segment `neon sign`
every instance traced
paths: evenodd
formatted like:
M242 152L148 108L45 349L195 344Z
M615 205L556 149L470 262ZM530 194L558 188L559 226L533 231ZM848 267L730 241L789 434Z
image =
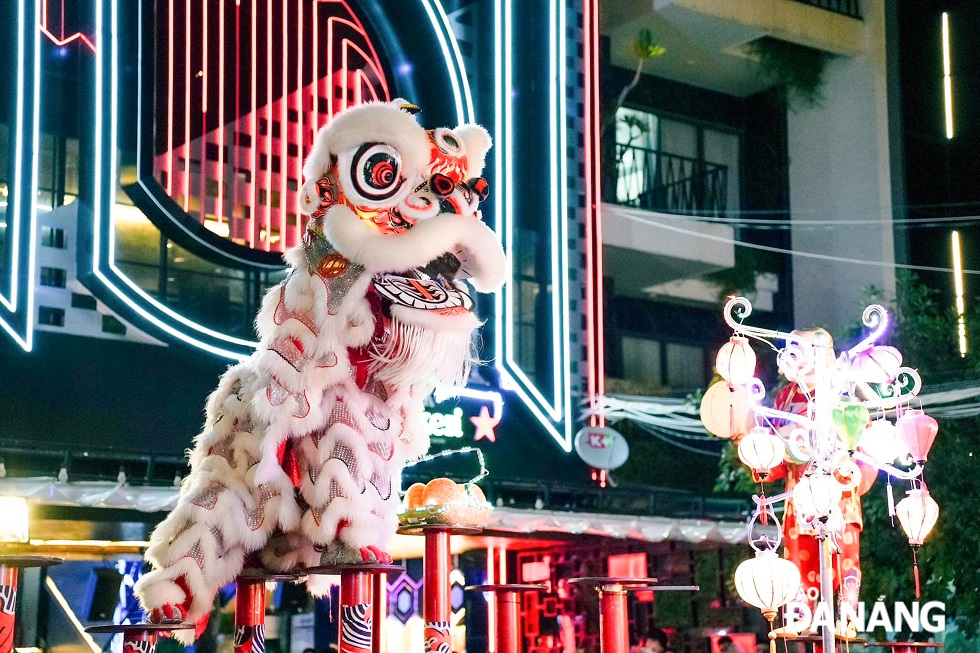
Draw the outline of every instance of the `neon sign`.
M422 411L422 419L425 425L426 431L430 438L446 438L459 439L463 437L463 412L461 408L457 407L447 414L427 411Z
M120 0L95 0L95 32L80 41L95 53L92 187L83 190L78 229L92 244L79 250L80 280L115 312L161 335L231 360L243 360L258 343L213 329L177 312L139 286L116 264L115 217L120 129L133 130L137 145L136 182L125 190L165 235L211 261L251 273L282 270L277 250L289 245L303 226L290 222L288 206L311 135L340 105L368 98L393 97L408 90L434 122L446 106L458 123L475 120L474 100L459 44L441 0L419 0L379 5L351 0L218 0L207 7L184 0L139 4L138 33L119 31ZM596 65L598 31L594 0L585 3L586 275L574 283L569 269L577 263L575 217L581 209L570 198L574 125L569 112L575 79L568 67L569 41L579 37L567 29L570 4L565 0L518 7L542 19L516 21L515 0L486 0L493 9L493 100L488 101L496 144L493 164L494 226L510 253L519 245L516 221L519 157L515 126L544 122L545 154L533 163L547 178L545 240L549 314L542 319L552 363L546 376L533 373L517 353L517 288L511 282L497 299L493 323L495 363L504 390L513 391L563 449L570 452L578 403L573 397L573 361L578 355L571 338L579 317L571 313L585 283L589 397L602 393L601 254L597 193ZM31 169L31 179L18 179L11 190L10 229L14 235L12 288L0 288L0 324L25 350L32 348L33 276L34 255L39 111L39 27L56 34L41 18L41 0L18 2L18 75L15 135L16 171ZM260 13L291 17L287 35L323 47L323 62L308 49L287 52L294 64L255 70L265 78L234 92L217 92L239 76L232 72L233 27L249 33L271 61L273 21L259 22ZM541 91L527 92L528 39L515 36L515 22L525 31L548 25L540 41L548 83ZM209 26L197 71L177 64L187 55L173 39L192 20ZM340 91L339 103L304 105L311 83L301 70L340 76L324 83ZM227 168L241 167L230 151L241 130L252 138L245 154L254 179L239 186ZM356 5L371 20L323 19L309 7ZM424 54L427 47L439 64L413 77L403 45ZM389 70L373 47L350 36L382 25ZM152 134L154 98L163 92L168 106L157 152ZM217 202L198 203L196 219L188 219L193 189L217 183ZM174 90L181 75L185 87L195 85L196 137L188 140L189 97ZM503 401L498 391L466 389L494 405L487 417L500 419ZM120 61L137 61L137 85L120 86ZM236 237L235 210L248 199L252 218ZM190 179L189 154L199 148L200 178ZM168 52L154 58L153 38L164 38ZM223 236L224 231L259 250L253 252ZM218 148L213 166L207 151L209 142ZM275 148L275 125L286 148ZM149 33L155 23L166 26L159 35ZM266 203L256 202L259 189L267 192ZM271 193L279 192L279 206L272 207ZM251 68L255 58L234 58ZM251 109L231 108L237 100ZM516 101L517 88L528 96ZM162 16L148 15L157 5Z
M16 96L13 131L14 154L10 185L7 190L8 237L10 265L9 287L0 289L0 325L26 352L33 349L34 302L34 274L37 245L36 202L38 183L38 155L40 112L40 32L36 27L39 1L21 0L18 4L16 29L17 33L17 67Z

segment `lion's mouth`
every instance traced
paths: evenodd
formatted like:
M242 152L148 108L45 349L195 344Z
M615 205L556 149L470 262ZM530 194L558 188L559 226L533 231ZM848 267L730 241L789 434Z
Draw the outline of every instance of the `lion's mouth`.
M456 279L467 276L464 264L455 254L447 252L424 265L404 272L377 274L373 280L373 286L382 297L393 304L421 310L432 310L461 309L467 311L472 310L473 300Z

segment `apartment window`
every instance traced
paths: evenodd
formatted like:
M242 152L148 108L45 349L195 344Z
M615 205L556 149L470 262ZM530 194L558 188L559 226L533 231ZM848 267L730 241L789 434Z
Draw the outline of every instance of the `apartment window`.
M60 268L48 267L42 267L40 277L40 285L45 286L63 288L66 286L66 270Z
M102 332L117 335L125 335L127 331L126 325L112 315L102 315Z
M67 247L65 230L61 228L42 226L41 233L41 242L42 246L63 249Z
M621 107L616 114L616 171L615 202L648 210L682 214L715 215L739 208L739 175L740 139L735 133L685 121L661 117L649 112Z
M93 296L79 293L72 293L71 303L71 307L87 310L97 310L97 301Z
M60 308L56 308L44 306L39 306L38 313L38 325L55 326L60 327L64 326L65 310Z
M661 387L676 391L687 391L704 387L706 382L705 367L705 351L700 346L657 340L657 339L623 335L620 339L623 378L644 386Z
M624 378L646 384L663 386L662 357L662 350L661 343L654 340L643 338L625 336L621 339Z

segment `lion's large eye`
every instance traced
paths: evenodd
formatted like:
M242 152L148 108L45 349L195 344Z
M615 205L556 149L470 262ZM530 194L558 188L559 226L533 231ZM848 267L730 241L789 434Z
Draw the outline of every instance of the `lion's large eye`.
M387 144L379 143L370 143L361 146L354 155L351 163L350 176L357 192L367 199L375 201L387 200L397 194L404 180L401 175L401 160L396 150Z

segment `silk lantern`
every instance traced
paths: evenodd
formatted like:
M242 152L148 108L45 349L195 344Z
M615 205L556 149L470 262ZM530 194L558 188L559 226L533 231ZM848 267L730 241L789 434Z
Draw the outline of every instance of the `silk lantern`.
M849 451L853 452L856 448L859 440L867 427L870 416L868 410L863 403L854 398L847 398L840 401L833 407L831 416L834 424L836 434L845 445Z
M913 409L905 413L896 423L903 440L908 447L914 460L919 463L927 462L927 457L936 437L939 427L937 421L920 410Z
M858 444L863 451L877 460L886 463L891 463L901 457L907 456L909 452L908 448L904 443L897 427L886 419L875 419L862 434Z
M741 563L736 569L734 577L735 587L742 600L760 610L765 618L770 622L770 630L778 609L794 599L798 594L801 583L800 570L790 561L780 557L770 549L756 551L755 557ZM775 649L774 637L770 634L770 652L774 653Z
M720 376L732 385L741 385L752 379L754 375L756 364L756 356L748 342L747 338L740 336L732 336L729 341L719 351L716 358L716 369Z
M702 397L700 409L700 417L706 429L715 436L726 439L746 433L750 419L750 402L745 386L730 386L726 383L720 382L710 386Z
M832 476L821 474L812 474L804 477L795 487L793 491L793 500L797 513L810 518L825 520L841 500L843 488Z
M903 357L900 351L895 347L879 345L868 348L858 354L851 360L850 369L853 377L869 383L892 383L895 379L902 364Z
M27 543L29 539L29 517L27 500L21 497L0 496L0 543Z
M924 541L938 520L939 506L925 487L910 490L905 498L896 505L896 513L903 529L908 538L911 545L916 546L922 545Z
M783 461L785 449L782 439L777 436L767 429L762 427L755 427L739 441L737 452L740 460L754 471L761 479L765 479L771 470Z

